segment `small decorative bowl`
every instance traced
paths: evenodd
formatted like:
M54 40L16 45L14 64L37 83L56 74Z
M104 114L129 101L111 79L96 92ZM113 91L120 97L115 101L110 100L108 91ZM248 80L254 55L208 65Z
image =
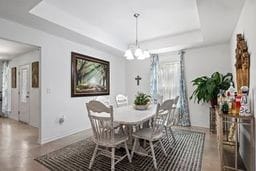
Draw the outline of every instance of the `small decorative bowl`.
M134 108L137 110L147 110L150 104L149 102L148 104L144 105L134 105Z

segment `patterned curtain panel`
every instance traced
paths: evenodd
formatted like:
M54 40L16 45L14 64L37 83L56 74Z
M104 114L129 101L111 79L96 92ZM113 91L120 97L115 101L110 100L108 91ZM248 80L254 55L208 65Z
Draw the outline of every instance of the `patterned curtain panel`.
M151 63L150 74L151 78L150 80L150 84L151 92L150 90L151 96L152 98L154 103L157 103L158 97L158 78L159 62L159 58L157 54L152 54L151 57Z
M178 122L177 124L181 126L189 126L191 125L190 118L188 102L187 91L185 75L184 55L185 53L184 51L180 51L182 52L179 52L180 58L180 92L180 96L179 100L180 106L179 111Z
M3 63L2 80L2 114L6 117L8 116L9 110L8 99L9 101L9 90L8 92L9 88L9 61L4 61Z

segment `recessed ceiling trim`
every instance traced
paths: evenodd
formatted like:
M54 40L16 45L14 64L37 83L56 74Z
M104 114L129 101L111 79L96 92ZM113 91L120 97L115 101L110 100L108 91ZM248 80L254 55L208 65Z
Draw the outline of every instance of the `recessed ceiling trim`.
M62 10L44 1L42 1L37 5L29 11L29 13L49 21L66 28L75 32L79 33L84 36L91 38L99 42L107 45L119 50L123 51L128 47L123 42L116 38L112 35L106 33L99 28L95 26L91 25L85 21L82 20L69 14Z
M179 50L190 45L191 45L203 42L204 40L202 33L200 29L196 29L198 30L193 30L188 32L176 35L172 35L155 39L141 42L141 47L145 49L149 49L150 51L150 53L166 53L166 52Z

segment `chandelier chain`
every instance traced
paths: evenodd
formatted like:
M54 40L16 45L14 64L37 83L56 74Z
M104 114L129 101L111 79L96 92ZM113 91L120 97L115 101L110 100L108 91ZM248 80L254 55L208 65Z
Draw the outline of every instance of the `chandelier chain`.
M150 54L148 50L143 50L140 48L138 34L138 18L140 15L139 13L135 13L134 16L136 20L136 47L134 48L128 48L125 52L124 56L129 60L133 60L134 58L135 57L140 60L142 60L150 57Z
M138 17L141 15L137 13L135 13L134 16L136 19L136 47L139 47L138 40Z

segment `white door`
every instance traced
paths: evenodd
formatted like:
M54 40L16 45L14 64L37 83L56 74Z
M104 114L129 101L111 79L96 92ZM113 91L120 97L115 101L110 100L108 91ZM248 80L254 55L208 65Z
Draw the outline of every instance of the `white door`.
M24 66L20 66L19 71L19 121L27 123L29 123L29 114L30 116L29 109L29 74L29 65L22 65Z

